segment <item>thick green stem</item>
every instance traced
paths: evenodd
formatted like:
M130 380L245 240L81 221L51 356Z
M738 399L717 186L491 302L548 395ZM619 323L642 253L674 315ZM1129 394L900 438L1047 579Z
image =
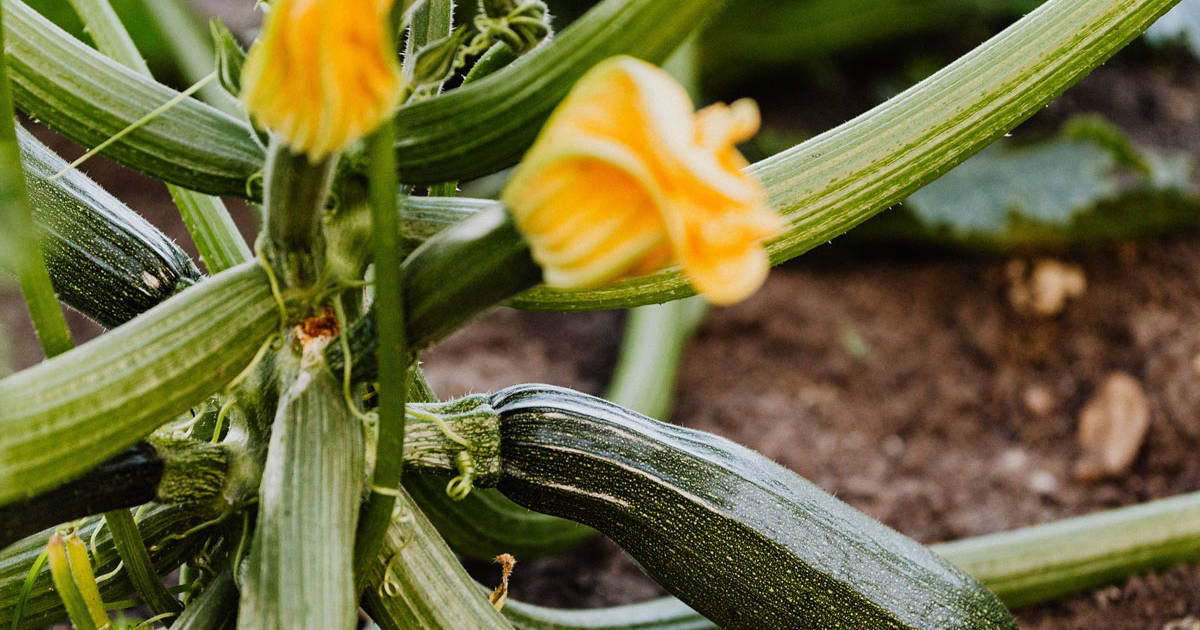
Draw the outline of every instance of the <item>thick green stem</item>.
M165 421L187 411L236 377L245 368L278 325L279 312L263 270L257 264L249 263L214 277L162 303L132 322L62 355L0 380L0 504L41 493L81 474L134 443Z
M379 418L375 465L371 481L371 490L355 540L356 594L365 586L369 566L376 557L391 520L396 498L393 493L401 484L404 460L397 455L404 452L408 370L411 352L406 331L405 269L402 265L400 249L401 235L396 204L397 190L393 150L394 128L386 124L371 139L372 169L370 183L373 257L375 268L375 310L378 319L376 329L380 350L378 354L378 374Z
M265 228L260 237L259 246L282 286L303 288L315 286L321 279L324 256L325 244L321 229L321 221L328 197L337 157L325 158L314 164L306 154L295 153L277 137L272 139L268 154L264 187Z
M319 341L311 341L298 353L289 342L280 351L277 363L284 388L275 417L259 493L258 516L239 608L238 628L315 628L345 630L353 629L358 597L353 588L351 548L362 495L364 468L364 426L349 411L338 381L327 367L320 352Z
M512 628L492 606L424 515L414 506L410 497L403 490L398 498L399 516L390 526L381 551L369 566L369 585L365 591L362 604L372 619L384 630L408 630L418 628L430 630L457 630L467 628L483 630Z

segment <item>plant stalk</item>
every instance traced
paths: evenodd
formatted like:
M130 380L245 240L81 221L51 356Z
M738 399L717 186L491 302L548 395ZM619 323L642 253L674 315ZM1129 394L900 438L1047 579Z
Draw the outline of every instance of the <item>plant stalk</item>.
M313 163L307 155L295 153L277 137L273 137L268 152L264 189L264 203L265 225L258 244L280 283L284 288L306 288L315 286L322 278L325 244L321 229L321 220L328 198L337 157L326 158Z
M376 557L390 523L402 477L404 460L396 455L404 452L409 361L413 358L406 329L405 270L400 257L401 231L396 203L398 189L393 150L395 134L393 125L385 124L371 139L370 153L372 159L370 185L373 257L375 272L375 312L379 314L376 330L379 345L377 390L379 398L378 414L379 418L375 463L371 480L369 497L363 511L354 547L355 593L361 593L366 583L369 565Z

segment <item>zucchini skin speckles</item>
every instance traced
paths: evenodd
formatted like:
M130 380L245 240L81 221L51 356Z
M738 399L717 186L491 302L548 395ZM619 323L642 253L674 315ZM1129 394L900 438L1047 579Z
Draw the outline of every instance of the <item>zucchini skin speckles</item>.
M724 628L1016 628L1012 617L990 590L922 545L877 522L759 454L717 436L655 421L597 398L553 386L522 385L496 392L492 404L501 414L503 477L498 489L514 501L535 510L580 521L605 533L633 556L650 576L693 608Z

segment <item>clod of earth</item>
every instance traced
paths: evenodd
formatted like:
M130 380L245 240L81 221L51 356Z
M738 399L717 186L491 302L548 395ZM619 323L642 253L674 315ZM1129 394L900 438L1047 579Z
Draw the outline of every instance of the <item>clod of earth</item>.
M1114 373L1109 376L1081 411L1077 434L1077 440L1083 452L1075 467L1075 477L1082 481L1094 481L1108 475L1120 475L1131 467L1144 440L1150 423L1150 412L1147 397L1136 379L1125 373Z

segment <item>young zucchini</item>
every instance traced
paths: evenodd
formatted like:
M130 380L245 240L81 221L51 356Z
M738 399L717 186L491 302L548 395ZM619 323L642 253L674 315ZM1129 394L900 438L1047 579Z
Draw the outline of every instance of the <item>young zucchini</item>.
M561 388L525 384L495 393L492 403L501 416L503 474L499 490L527 508L580 521L605 533L635 558L652 578L723 628L1016 628L1011 615L988 589L923 546L877 522L759 454L715 435L657 422L603 400Z
M28 184L29 196L52 281L59 298L90 318L109 328L115 327L156 305L183 288L198 281L202 276L188 256L173 242L141 217L80 172L72 169L57 179L50 178L67 167L67 163L19 127L18 139Z

